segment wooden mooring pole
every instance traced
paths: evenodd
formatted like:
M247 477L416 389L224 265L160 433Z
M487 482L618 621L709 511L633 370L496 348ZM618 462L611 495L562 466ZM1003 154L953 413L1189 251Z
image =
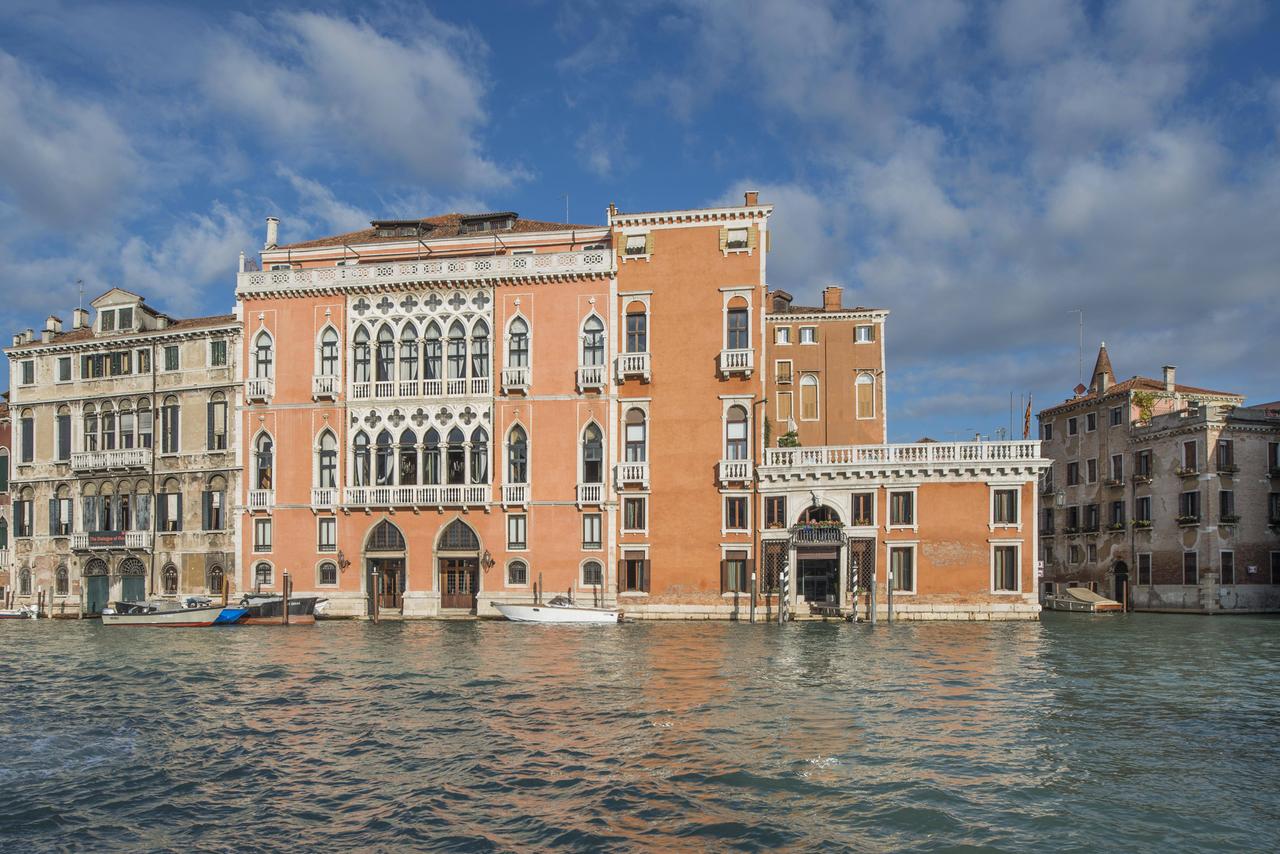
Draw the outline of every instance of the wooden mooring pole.
M282 607L282 621L285 626L289 626L289 603L292 581L290 573L287 570L283 572L282 585L282 592L283 596Z

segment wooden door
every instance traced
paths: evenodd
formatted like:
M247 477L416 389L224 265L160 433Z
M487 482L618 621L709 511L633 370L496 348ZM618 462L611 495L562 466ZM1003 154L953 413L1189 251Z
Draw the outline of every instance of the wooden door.
M442 558L440 571L441 579L441 607L447 609L459 609L474 610L476 602L476 581L478 561L474 559Z
M402 608L403 570L403 560L379 560L379 609L397 609Z

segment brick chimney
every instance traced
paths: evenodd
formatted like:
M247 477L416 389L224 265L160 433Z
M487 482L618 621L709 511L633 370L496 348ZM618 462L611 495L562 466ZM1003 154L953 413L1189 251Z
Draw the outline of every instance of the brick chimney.
M754 206L758 205L758 191L746 191L744 195L744 206Z
M842 297L843 287L835 285L831 285L824 288L823 293L823 307L824 311L838 311L842 309Z
M1171 365L1167 365L1162 368L1165 390L1166 392L1171 393L1175 391L1176 383L1175 384L1176 367Z

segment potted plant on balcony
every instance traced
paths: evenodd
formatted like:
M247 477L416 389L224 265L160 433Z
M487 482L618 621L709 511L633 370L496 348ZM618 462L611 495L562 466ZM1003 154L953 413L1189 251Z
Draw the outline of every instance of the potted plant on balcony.
M1179 515L1177 518L1177 523L1181 526L1188 526L1197 525L1200 520L1198 515Z
M1114 532L1122 531L1125 530L1125 526L1123 522L1113 522L1108 525L1108 530Z
M1198 475L1198 469L1194 467L1179 466L1176 470L1176 474L1180 477L1190 477Z
M1224 514L1221 518L1221 523L1230 525L1237 524L1240 520L1239 514Z
M1135 485L1141 485L1150 484L1152 481L1152 476L1149 474L1135 474L1132 479Z
M791 430L778 436L778 447L783 448L793 448L801 446L797 430Z
M1135 519L1132 523L1133 527L1138 530L1150 530L1152 526L1152 520L1148 519Z

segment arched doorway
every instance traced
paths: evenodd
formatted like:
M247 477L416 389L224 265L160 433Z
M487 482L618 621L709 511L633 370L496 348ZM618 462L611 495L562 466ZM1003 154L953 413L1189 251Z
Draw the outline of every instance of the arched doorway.
M121 577L121 601L128 602L143 602L146 598L146 569L143 563L137 557L129 557L122 560L119 566L119 573Z
M1113 599L1118 602L1125 603L1127 599L1129 574L1127 565L1123 560L1119 560L1114 564L1113 571Z
M442 609L475 611L479 582L479 568L480 546L479 540L473 529L460 519L455 519L442 532L437 543L436 550L439 563L439 579Z
M810 603L837 604L841 598L841 575L840 566L841 548L845 543L843 528L838 512L830 506L816 503L804 509L792 533L796 551L796 591L800 598Z
M85 608L87 614L99 614L109 604L109 588L108 569L106 563L101 559L95 558L88 561L83 571L86 601Z
M385 519L373 528L366 543L366 588L368 592L371 614L375 603L379 611L402 609L406 580L406 566L407 549L403 534L397 526Z

